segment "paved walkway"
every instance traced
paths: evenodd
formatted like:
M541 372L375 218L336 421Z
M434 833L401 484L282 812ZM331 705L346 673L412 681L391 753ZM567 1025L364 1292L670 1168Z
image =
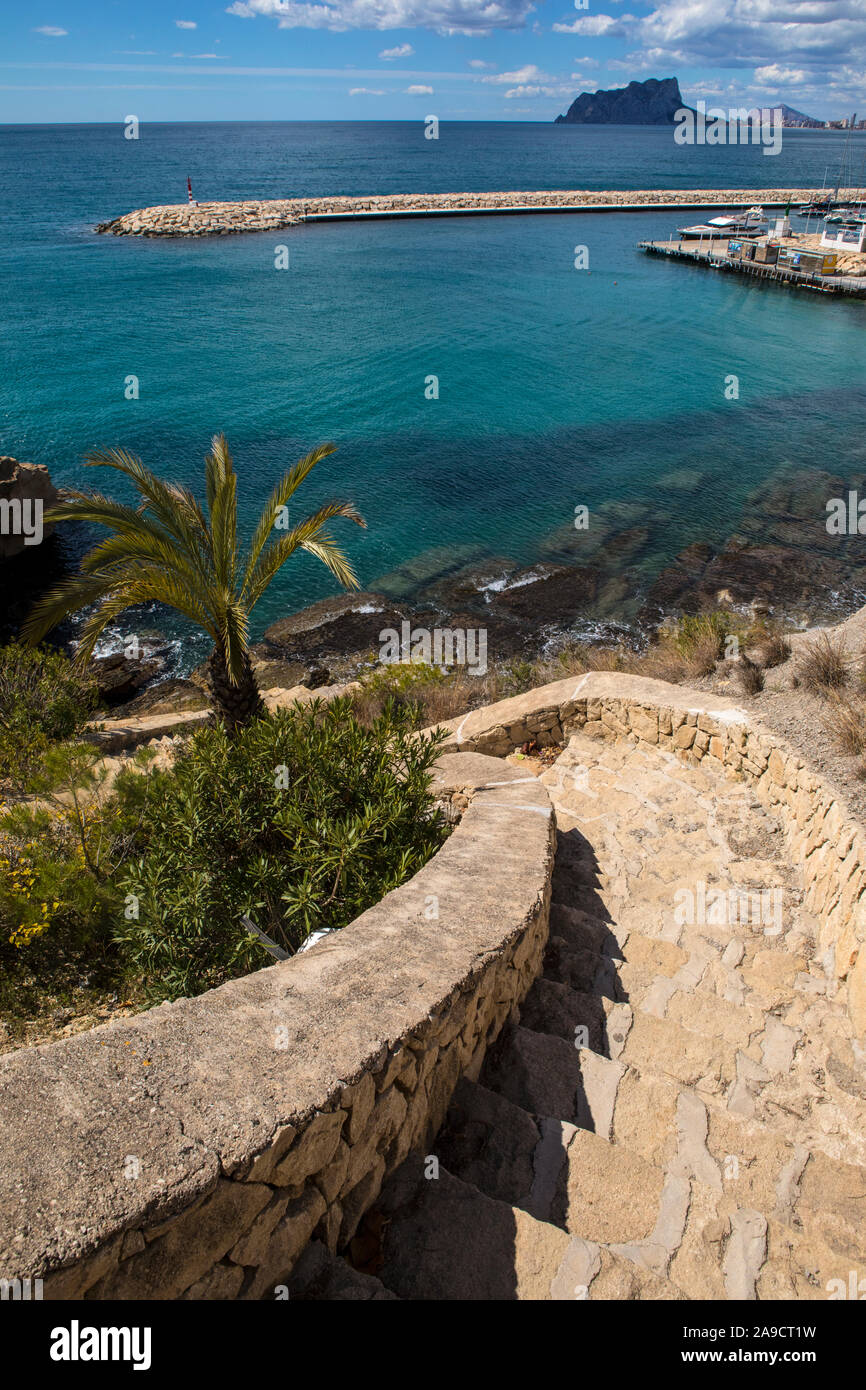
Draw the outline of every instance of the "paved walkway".
M415 1155L393 1176L351 1247L349 1264L314 1244L294 1271L293 1296L302 1298L517 1299L826 1299L852 1276L866 1280L866 1059L851 1040L851 1025L813 953L814 924L803 908L799 871L785 862L783 834L749 789L682 763L663 751L576 736L543 778L556 807L558 832L550 942L544 970L524 1004L519 1025L509 1028L488 1057L478 1082L460 1082L442 1132L432 1146L440 1175L425 1155Z

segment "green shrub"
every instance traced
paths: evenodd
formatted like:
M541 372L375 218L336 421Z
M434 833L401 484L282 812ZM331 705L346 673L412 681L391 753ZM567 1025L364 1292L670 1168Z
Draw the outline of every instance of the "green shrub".
M447 830L435 807L429 786L441 738L420 739L412 734L411 712L390 701L368 729L358 721L347 698L327 705L318 700L252 723L230 738L222 726L202 729L193 737L169 773L155 773L144 816L145 851L123 872L123 888L135 907L119 936L128 962L153 1000L195 994L269 963L262 943L249 935L240 920L245 913L284 950L295 951L313 931L342 927L418 870L443 841Z
M139 774L151 756L146 750L138 756L139 773L121 772L111 789L97 750L87 745L62 744L48 749L30 780L31 800L9 807L0 817L0 961L26 946L28 955L50 957L110 947L123 903L116 872L135 847L140 849L142 814L150 789L150 779Z
M30 649L16 643L0 647L0 782L15 793L25 790L47 751L54 743L75 738L81 732L96 706L96 688L91 679L77 670L64 654L45 648Z

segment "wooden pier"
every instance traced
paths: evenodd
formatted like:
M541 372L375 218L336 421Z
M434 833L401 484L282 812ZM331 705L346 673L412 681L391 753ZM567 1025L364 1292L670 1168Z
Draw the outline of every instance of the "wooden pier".
M729 237L703 237L699 241L676 239L661 241L641 241L637 248L647 253L700 264L711 269L748 275L754 278L827 294L834 294L866 299L866 276L823 275L815 272L804 272L791 268L730 258L728 254ZM742 235L730 240L742 241Z

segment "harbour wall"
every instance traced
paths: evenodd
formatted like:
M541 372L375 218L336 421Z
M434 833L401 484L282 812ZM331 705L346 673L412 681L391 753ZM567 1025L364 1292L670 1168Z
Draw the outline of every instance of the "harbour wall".
M205 236L281 230L305 222L425 217L626 211L680 211L686 209L749 207L754 204L784 209L786 205L806 202L816 195L812 189L761 189L742 190L636 190L602 191L578 190L458 193L422 195L414 194L225 202L162 205L133 211L98 225L95 231L120 236ZM866 190L840 189L839 199L860 200Z

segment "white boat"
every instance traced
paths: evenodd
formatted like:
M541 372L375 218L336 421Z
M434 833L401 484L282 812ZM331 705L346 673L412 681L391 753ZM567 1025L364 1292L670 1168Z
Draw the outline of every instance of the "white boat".
M755 205L744 214L715 217L702 224L677 229L680 237L684 239L695 239L705 237L720 237L736 234L760 233L765 224L764 209Z

